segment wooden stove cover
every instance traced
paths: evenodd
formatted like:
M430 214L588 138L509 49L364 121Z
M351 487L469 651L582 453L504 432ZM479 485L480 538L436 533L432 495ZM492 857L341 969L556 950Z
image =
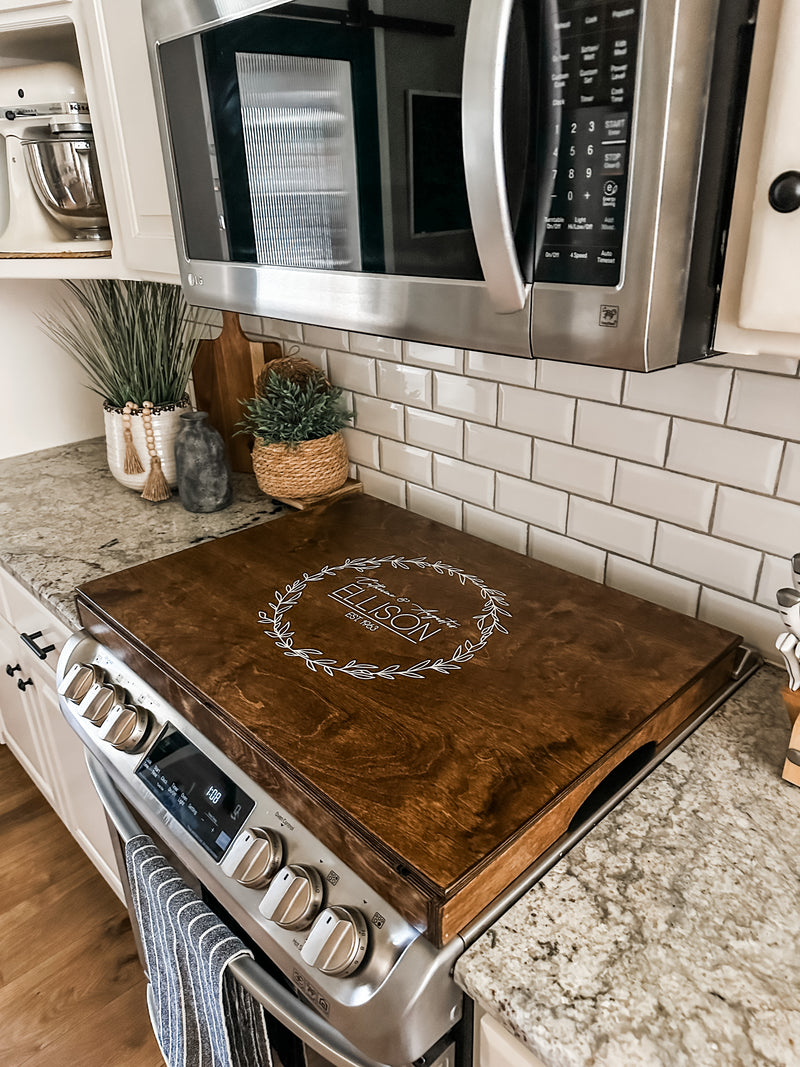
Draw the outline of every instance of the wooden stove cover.
M357 496L230 535L86 584L78 593L84 622L105 642L122 649L119 634L177 680L170 695L199 726L320 834L437 944L449 940L564 831L582 800L615 765L646 741L660 742L729 679L739 639L733 634L481 541L367 496Z

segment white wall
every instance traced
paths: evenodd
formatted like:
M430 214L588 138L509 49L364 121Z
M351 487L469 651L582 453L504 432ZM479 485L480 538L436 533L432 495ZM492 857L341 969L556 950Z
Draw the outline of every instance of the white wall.
M353 429L346 431L350 457L367 492L517 551L738 632L778 663L773 640L782 628L775 606L775 590L791 584L789 557L800 550L800 386L797 358L778 356L726 356L646 375L542 360L529 361L263 319L263 334L295 345L349 393L357 414Z
M86 388L84 376L75 362L44 333L37 316L54 310L61 298L62 285L56 281L0 280L0 381L0 459L100 435L103 431L101 400Z

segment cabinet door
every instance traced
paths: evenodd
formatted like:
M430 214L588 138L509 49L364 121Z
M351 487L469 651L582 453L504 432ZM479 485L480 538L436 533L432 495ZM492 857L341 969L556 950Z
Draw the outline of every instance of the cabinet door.
M103 807L95 791L88 772L82 743L61 713L54 688L43 688L39 695L42 711L43 741L52 755L50 761L53 771L53 790L56 801L56 807L65 823L94 864L120 898L124 900L122 888L116 865L111 837Z
M41 684L39 676L32 673L17 633L0 617L0 715L2 719L4 740L39 789L52 805L56 807L51 771L42 737L42 709L38 697Z
M91 66L93 82L97 90L91 104L93 123L100 127L111 162L111 175L118 210L123 259L132 272L144 276L158 275L160 280L178 280L178 266L144 33L140 0L83 0L84 26L89 47L83 67Z
M544 1067L541 1061L507 1030L492 1017L485 1015L480 1019L479 1036L479 1057L477 1067Z

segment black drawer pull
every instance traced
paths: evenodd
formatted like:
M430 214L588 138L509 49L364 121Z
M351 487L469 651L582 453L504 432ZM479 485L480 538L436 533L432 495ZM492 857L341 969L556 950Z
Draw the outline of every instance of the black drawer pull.
M17 680L17 686L19 690L24 692L27 686L34 684L32 679L30 677L26 680L20 679Z
M7 664L5 669L8 676L11 677L17 672L22 670L21 666L19 663L13 667L11 664Z
M55 645L51 644L43 648L36 644L36 640L42 637L42 631L38 631L32 634L22 633L20 635L22 640L25 644L38 658L42 660L46 659L47 654L55 649Z

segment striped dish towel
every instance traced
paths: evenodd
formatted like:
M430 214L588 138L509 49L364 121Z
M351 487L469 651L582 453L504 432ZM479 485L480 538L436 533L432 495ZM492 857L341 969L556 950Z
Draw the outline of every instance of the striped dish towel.
M149 1001L153 1026L167 1067L274 1067L264 1010L226 970L232 960L253 954L183 881L159 852L150 837L143 834L126 842L126 863L151 986Z

